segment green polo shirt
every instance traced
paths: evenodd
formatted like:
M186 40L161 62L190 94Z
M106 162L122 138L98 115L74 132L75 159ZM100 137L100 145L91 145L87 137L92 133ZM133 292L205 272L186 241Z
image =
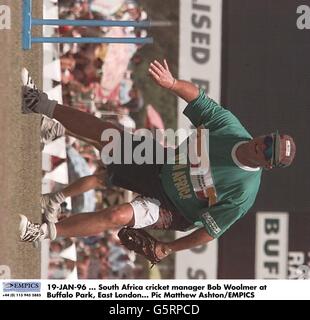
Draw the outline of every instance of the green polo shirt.
M231 112L218 105L215 101L207 97L204 91L200 90L198 98L189 103L183 113L188 117L195 127L203 127L209 130L209 146L206 150L208 159L204 172L197 172L187 160L187 164L164 164L161 173L162 184L167 195L181 213L196 226L200 227L204 226L212 237L217 238L223 234L228 228L248 211L254 203L260 184L262 170L258 168L252 168L246 167L239 163L234 153L239 145L252 139L252 137ZM188 153L180 151L178 158L189 157ZM183 150L181 145L178 150Z

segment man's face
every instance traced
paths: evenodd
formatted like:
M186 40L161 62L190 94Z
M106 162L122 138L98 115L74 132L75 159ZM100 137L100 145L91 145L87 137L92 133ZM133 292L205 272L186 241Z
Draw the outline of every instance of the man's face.
M265 140L266 136L259 136L261 137L257 137L252 140L248 142L247 155L249 161L253 163L253 165L254 165L265 168L266 169L272 169L272 167L271 160L266 160L266 157L264 151L266 152L266 150L268 147L265 142Z

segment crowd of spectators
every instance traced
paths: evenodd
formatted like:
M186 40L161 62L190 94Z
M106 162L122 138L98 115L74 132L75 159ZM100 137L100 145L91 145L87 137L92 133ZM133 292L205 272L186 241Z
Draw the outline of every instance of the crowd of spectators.
M132 66L141 62L139 51L141 45L95 44L60 44L61 80L64 104L116 123L120 126L133 130L137 127L131 116L131 112L139 112L144 106L144 100L141 92L135 83L132 76ZM136 256L120 245L116 230L112 230L93 237L83 238L57 239L50 244L49 278L57 279L62 278L67 278L76 266L79 279L126 278L139 278L142 273L141 265L135 263ZM116 20L145 20L148 16L136 0L58 0L60 19L93 19ZM71 183L76 179L87 174L91 174L100 169L100 158L98 152L93 146L72 138L67 137L67 150L69 166L69 182ZM125 195L123 190L117 188L111 189L104 187L88 194L94 204L94 210L124 202ZM110 27L76 27L64 26L55 31L61 36L105 37L115 30ZM86 209L84 195L78 202L72 201L72 209L68 210L65 202L62 206L62 218ZM127 37L133 37L146 36L146 30L138 30L134 28L116 28ZM77 262L68 259L66 253L71 248L76 248ZM112 87L109 81L109 70L114 68L118 76L111 79Z

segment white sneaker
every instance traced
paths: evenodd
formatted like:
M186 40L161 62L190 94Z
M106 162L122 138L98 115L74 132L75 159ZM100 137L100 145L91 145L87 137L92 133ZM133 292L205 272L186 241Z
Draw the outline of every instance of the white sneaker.
M56 140L56 139L65 135L65 128L58 122L43 116L41 122L41 134L40 138L41 148L45 146L44 145Z
M20 219L21 219L19 227L20 239L21 241L26 242L32 242L41 241L45 239L47 235L48 231L48 226L46 223L40 224L36 224L29 221L27 217L23 215L20 215Z
M65 201L65 199L62 193L51 193L47 194L41 195L40 201L42 212L43 215L44 213L44 221L54 223L58 222L58 215L60 214L61 210L61 203Z

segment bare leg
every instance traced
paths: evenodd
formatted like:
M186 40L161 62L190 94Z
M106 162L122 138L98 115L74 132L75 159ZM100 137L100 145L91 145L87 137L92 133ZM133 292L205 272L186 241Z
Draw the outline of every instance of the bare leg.
M99 173L95 175L89 176L84 177L77 180L73 183L68 186L61 191L55 193L45 194L41 196L41 207L44 211L45 219L49 221L53 222L57 221L59 211L61 203L63 203L67 197L74 197L78 195L93 189L98 188L102 188L104 185L105 177L104 172L101 174Z
M86 113L70 107L57 104L54 110L53 117L61 123L64 127L75 135L84 137L86 139L95 141L102 145L101 136L103 131L107 129L116 129L120 131L119 127L109 122L102 121L96 117Z
M57 232L57 236L68 237L83 237L95 235L107 230L112 229L118 228L124 226L132 226L134 223L134 219L133 210L131 205L127 203L100 211L91 213L85 213L74 215L55 224Z
M73 137L85 142L86 143L91 145L100 151L101 151L102 147L102 144L97 142L98 141L91 140L76 134L75 134L67 129L65 131L66 136L67 135Z
M90 190L104 187L104 178L103 174L101 175L94 175L83 177L77 180L63 189L62 192L65 198L70 197L74 197Z

